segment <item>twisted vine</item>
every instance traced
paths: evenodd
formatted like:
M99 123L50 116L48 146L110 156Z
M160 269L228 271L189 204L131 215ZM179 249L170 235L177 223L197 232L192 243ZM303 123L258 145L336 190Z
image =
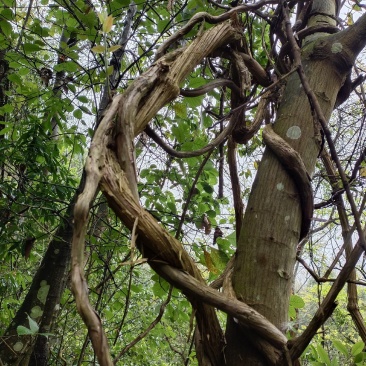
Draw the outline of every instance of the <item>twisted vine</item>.
M313 214L314 208L312 186L311 188L310 178L302 159L299 153L290 146L284 139L274 132L271 124L267 124L264 128L263 133L263 138L265 143L275 155L281 164L288 173L294 182L299 194L301 204L302 220L300 234L300 241L308 234Z

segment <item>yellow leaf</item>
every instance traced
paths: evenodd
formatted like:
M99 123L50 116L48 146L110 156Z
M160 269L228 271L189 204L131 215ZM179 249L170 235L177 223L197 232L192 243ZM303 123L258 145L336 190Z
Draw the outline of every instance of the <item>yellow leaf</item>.
M113 21L114 19L110 14L105 20L103 23L103 25L102 29L104 33L108 33L110 32L113 25Z
M214 265L211 258L210 253L205 250L204 251L204 256L206 264L206 265L208 269L211 273L218 274L218 270L217 269Z
M347 16L347 25L353 25L354 23L353 18L351 13L348 13Z
M259 161L256 160L256 162L255 160L253 164L255 169L258 170L259 165Z
M92 52L97 53L104 53L105 48L103 47L105 46L99 45L92 47L91 50Z
M361 167L359 171L359 173L360 177L365 178L366 178L366 167Z
M108 48L109 53L110 52L114 52L122 47L120 46L122 45L115 45Z
M107 18L107 13L105 12L100 12L102 13L98 13L98 17L100 21L102 24L104 23L106 18Z

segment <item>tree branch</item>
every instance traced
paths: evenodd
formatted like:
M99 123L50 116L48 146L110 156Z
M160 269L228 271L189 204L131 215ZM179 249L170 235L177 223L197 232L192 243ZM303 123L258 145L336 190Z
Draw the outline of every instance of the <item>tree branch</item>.
M167 39L158 49L155 57L155 61L162 57L169 47L190 31L195 25L204 21L211 24L217 24L225 21L230 19L237 14L250 11L256 10L265 5L272 4L276 4L278 1L268 1L262 0L255 4L251 5L241 5L234 8L225 13L218 16L214 16L210 14L205 12L201 12L197 13L190 19L188 23Z

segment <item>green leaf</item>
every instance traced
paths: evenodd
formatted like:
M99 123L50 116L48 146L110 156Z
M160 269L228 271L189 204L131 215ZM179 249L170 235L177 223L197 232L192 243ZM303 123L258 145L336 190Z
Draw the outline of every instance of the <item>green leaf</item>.
M106 48L102 45L97 45L91 48L91 50L92 52L102 54L100 53L104 53L105 49Z
M295 308L299 309L304 307L305 305L304 301L303 300L300 296L296 295L291 295L290 300L290 305L291 305Z
M164 29L166 29L168 22L164 19L162 20L160 20L157 24L158 32L160 33L164 31Z
M22 67L24 68L20 68L18 71L18 74L22 76L28 75L30 71L28 68Z
M98 17L101 23L104 23L107 17L107 13L104 11L99 13L98 12Z
M142 292L142 290L141 286L136 286L138 285L131 284L131 288L130 286L132 292L138 293Z
M0 110L1 110L5 113L10 113L14 110L14 106L10 104L5 104Z
M167 202L167 207L169 208L172 213L176 214L177 212L176 206L174 202Z
M332 342L335 348L344 355L347 356L348 356L348 351L346 346L341 342L337 340L333 340Z
M204 190L208 193L212 194L214 192L214 188L212 186L205 182L203 182L201 183Z
M177 117L184 119L187 118L187 108L185 104L181 103L175 103L173 106L173 108Z
M211 126L212 124L212 120L210 116L208 114L204 113L203 116L203 126L206 127L206 128Z
M357 354L354 359L354 361L356 364L364 366L364 360L366 360L366 352L362 352L358 354Z
M10 36L10 35L12 31L12 27L10 23L6 20L2 19L4 20L0 20L0 27L5 36Z
M0 31L0 50L3 50L8 48L10 44L10 43Z
M216 244L218 245L219 249L223 251L228 254L232 254L233 250L234 247L235 249L236 238L233 245L229 237L233 234L230 234L230 235L224 238L217 238ZM235 237L235 233L234 231L234 235Z
M225 268L229 259L229 258L226 254L226 253L218 249L210 247L211 257L213 263L215 267L221 271L223 271Z
M7 127L6 127L0 130L0 135L5 135L7 133L12 131L13 130L13 126L9 126Z
M201 106L202 102L204 98L203 94L202 96L192 97L186 98L185 100L188 106L192 108L196 108L200 106Z
M194 77L189 80L189 88L195 89L208 83L208 82L205 78L201 77Z
M125 7L129 5L130 4L130 0L117 0L113 1L112 3L109 3L113 5L114 2L117 7L118 5L118 9L122 8L120 7Z
M13 73L8 75L8 79L14 83L20 85L22 85L22 79L15 73Z
M15 329L17 329L17 334L20 335L33 335L34 333L29 329L23 326L19 326Z
M81 105L80 107L79 105L80 110L81 110L85 113L91 115L92 115L91 111L87 108L86 107Z
M318 355L321 361L327 365L330 366L331 361L327 353L323 347L319 344L318 343L316 350L317 348Z
M16 4L14 4L14 0L2 0L4 5L8 7L12 7Z
M25 43L23 44L24 52L27 54L35 52L42 50L42 48L41 47L34 43Z
M114 65L111 65L107 67L107 75L109 76L113 74L114 67L112 66Z
M33 333L34 334L38 332L39 328L39 327L36 321L34 320L28 315L28 317L30 329Z
M82 96L78 96L77 99L82 103L88 103L89 101L89 100L86 96L80 95Z
M109 53L110 52L114 52L121 48L123 46L119 45L115 45L108 48Z
M81 119L82 117L82 111L80 109L76 109L73 113L73 116L78 119Z
M362 352L363 348L364 350L365 345L363 341L360 341L356 343L352 346L351 353L352 356L355 356Z
M289 315L290 319L295 319L297 314L296 315L296 311L294 307L290 305L289 308Z
M208 210L206 213L211 220L214 220L217 215L216 211L212 210Z
M79 70L79 66L75 62L71 61L67 61L67 62L62 63L63 67L64 70L69 72L72 73L77 72Z
M185 141L187 137L187 133L185 129L186 126L184 122L182 123L177 124L179 125L172 126L172 132L175 138L181 143Z
M12 10L9 8L4 8L6 9L2 9L0 15L1 13L1 15L4 19L11 20L14 18L14 14ZM12 4L11 6L13 6Z
M153 286L152 291L153 289L153 294L159 298L165 298L167 293L167 291L169 288L169 284L164 280L160 278L157 278L156 281Z

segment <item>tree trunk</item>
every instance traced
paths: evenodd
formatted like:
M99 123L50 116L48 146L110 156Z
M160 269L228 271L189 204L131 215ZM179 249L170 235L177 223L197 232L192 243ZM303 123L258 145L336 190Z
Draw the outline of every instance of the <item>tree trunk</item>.
M78 189L68 206L64 217L54 237L51 241L40 266L33 280L27 295L16 315L4 334L4 341L0 343L0 363L14 365L46 366L49 362L49 339L44 336L18 336L16 328L20 325L29 327L27 314L39 323L39 333L50 333L56 316L62 294L66 285L70 261L71 243L73 233L74 207L78 194L84 190L85 176L84 171ZM136 10L136 5L132 2L128 11L125 25L119 41L121 48L114 55L114 61L119 65L124 54L132 23ZM109 102L110 87L104 87L96 121L96 128L98 127L102 114ZM105 228L102 219L107 214L106 203L102 202L97 215L97 221L93 233L98 235ZM64 71L56 73L56 80L53 90L55 96L60 92L60 87L64 81ZM109 79L109 83L113 90L118 86L118 69L117 65ZM51 136L57 137L57 122L53 117ZM66 43L63 29L59 49L62 50L62 42ZM0 53L0 66L3 59L2 53ZM58 63L64 62L59 56L58 54ZM0 71L0 87L2 75ZM0 89L0 103L2 94ZM0 119L0 129L2 124Z
M246 303L262 314L283 332L287 331L289 298L293 281L292 277L296 256L296 248L299 240L302 217L301 205L299 192L292 178L284 168L271 150L267 146L259 167L252 189L241 229L237 248L233 284L238 299ZM292 146L300 155L310 176L312 176L319 150L317 127L309 102L297 73L293 73L287 83L274 126L274 131ZM341 72L333 63L329 54L323 47L325 43L320 40L324 33L312 35L312 42L303 47L302 62L311 87L318 99L325 117L328 121L332 112L338 92L345 79L346 71ZM239 334L235 321L229 319L226 335L228 342L225 353L228 365L242 365L245 359L245 365L266 365L261 355L253 346L250 334ZM335 12L334 1L322 1L323 5ZM320 1L314 1L313 9L319 10ZM314 23L314 17L320 17L315 12L310 20Z
M29 328L27 314L40 324L39 332L50 333L56 310L59 305L61 296L66 284L67 269L70 261L70 244L72 236L72 212L75 200L75 197L69 206L65 216L64 223L60 225L56 234L50 243L40 266L33 280L26 297L13 320L5 332L3 338L4 341L0 343L0 358L3 364L14 365L26 365L31 364L29 360L36 338L35 336L17 336L17 326L22 325ZM37 365L47 365L47 355L43 353L36 356L39 358ZM48 343L46 337L42 336L37 336L37 343ZM44 350L49 347L40 347Z

